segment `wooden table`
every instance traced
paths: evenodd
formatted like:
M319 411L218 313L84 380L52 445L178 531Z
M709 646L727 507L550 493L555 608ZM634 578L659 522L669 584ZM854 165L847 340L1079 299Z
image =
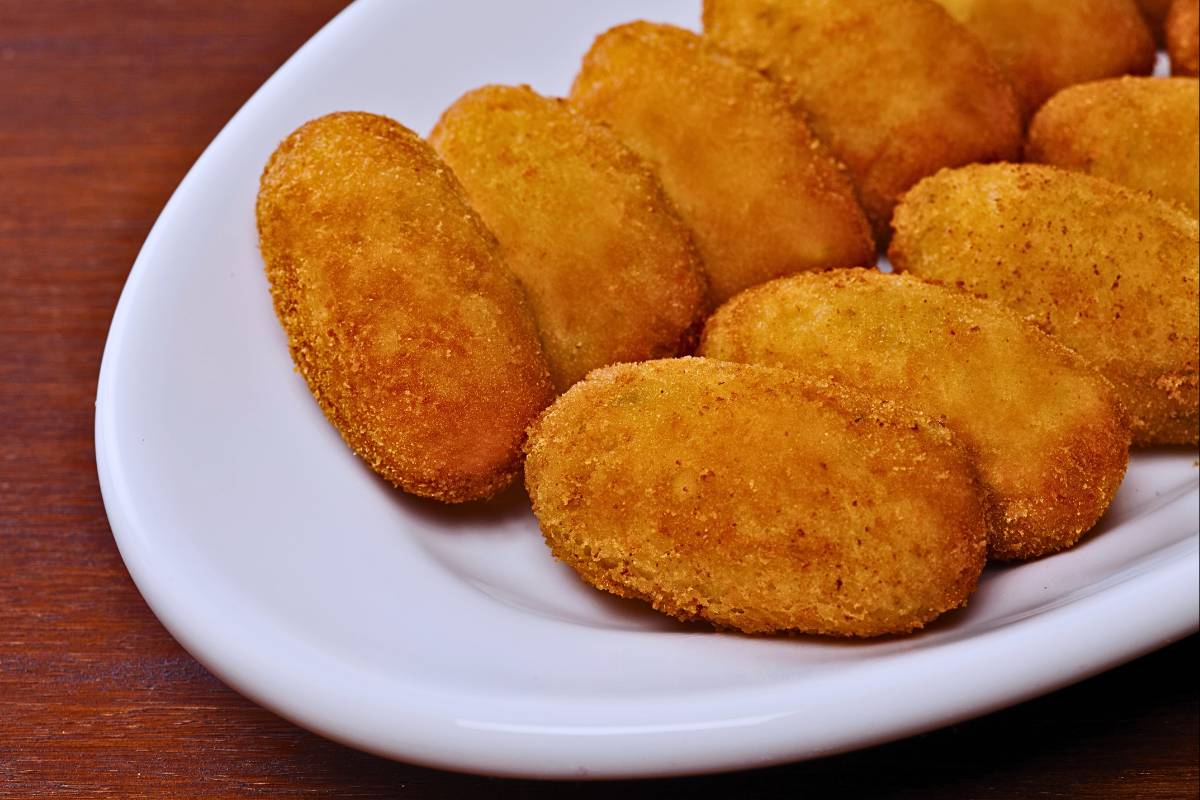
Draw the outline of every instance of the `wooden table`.
M251 796L444 797L557 795L563 786L459 776L386 761L345 749L294 727L231 692L184 652L159 625L131 583L113 544L97 487L92 439L93 402L99 359L113 307L139 246L169 194L208 141L257 86L343 4L340 0L158 0L0 0L0 515L0 797L231 797ZM914 798L1184 798L1198 795L1197 638L1193 637L1154 655L1055 695L955 728L857 754L753 773L665 782L570 787L580 797L688 795L710 786L734 796L809 791L815 796Z

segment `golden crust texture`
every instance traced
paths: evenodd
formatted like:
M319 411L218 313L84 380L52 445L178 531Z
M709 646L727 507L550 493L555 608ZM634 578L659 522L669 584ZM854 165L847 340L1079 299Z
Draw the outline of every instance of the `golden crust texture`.
M818 142L778 86L747 65L713 47L695 33L671 26L637 22L615 28L600 36L585 57L570 98L583 113L611 126L621 139L650 163L696 236L717 302L722 302L746 287L800 271L841 266L874 260L875 247L869 224L855 197L853 186L841 167Z
M673 356L691 350L707 309L707 292L702 265L689 229L679 218L654 174L607 129L574 112L565 101L542 97L527 87L489 86L469 92L447 109L431 135L431 142L461 180L473 204L498 239L507 264L524 287L544 343L554 384L561 392L596 367L618 362Z
M1174 0L1165 23L1164 37L1173 75L1195 77L1200 73L1200 0Z
M1149 191L1159 198L1180 204L1195 217L1200 213L1200 81L1188 78L1145 78L1126 77L1072 86L1056 95L1040 109L1030 124L1025 159L1095 175L1133 188Z
M294 362L326 415L347 442L376 472L406 491L448 502L486 498L509 484L518 470L526 426L553 398L544 356L520 290L504 266L493 238L468 205L459 185L430 147L413 132L388 118L364 113L338 113L307 122L279 145L263 172L257 206L260 245L277 314L286 331Z
M931 0L705 0L703 15L706 35L719 45L744 56L782 83L793 102L803 110L813 131L847 167L879 240L886 240L893 207L903 193L919 179L944 167L983 161L1016 159L1020 155L1021 127L1016 99L1010 85L977 41Z
M1155 45L1153 37L1135 3L1129 0L951 0L936 0L982 42L995 61L1011 79L1026 119L1059 90L1074 84L1127 74L1149 74L1154 67Z
M1089 361L1114 384L1132 424L1135 444L1196 444L1198 437L1198 295L1200 251L1196 220L1182 209L1102 179L1045 165L978 165L942 172L915 187L896 210L894 239L889 254L896 269L958 286L1011 306Z
M595 372L556 401L530 430L525 481L544 535L555 555L576 569L587 582L615 594L647 600L659 611L681 619L701 619L749 633L792 631L847 636L870 636L916 629L946 611L962 606L975 586L986 557L984 508L971 461L942 426L926 417L840 387L811 382L787 370L688 358L609 367Z
M1112 386L1078 356L1004 306L909 276L854 269L790 277L746 291L719 309L706 324L700 352L706 357L789 368L816 378L833 380L883 398L895 398L945 423L975 458L988 500L989 554L1000 559L1037 557L1070 547L1100 518L1120 485L1127 463L1130 433Z

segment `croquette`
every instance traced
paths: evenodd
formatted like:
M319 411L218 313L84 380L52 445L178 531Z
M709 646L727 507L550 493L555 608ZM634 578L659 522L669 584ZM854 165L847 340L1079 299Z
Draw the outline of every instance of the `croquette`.
M542 97L528 87L488 86L467 93L446 110L429 138L464 186L471 202L496 235L506 262L525 290L542 337L555 387L562 392L594 368L613 363L673 356L692 350L709 303L701 260L690 231L663 192L660 183L644 162L617 140L611 131L575 112L564 100Z
M601 34L585 57L569 99L584 113L608 125L654 168L683 216L695 232L716 302L722 302L746 287L796 272L874 261L875 247L870 226L856 199L852 183L774 82L733 57L716 49L695 33L671 26L636 21Z
M982 45L935 2L924 0L704 0L703 15L705 33L714 43L746 58L782 84L790 99L804 112L813 132L847 167L880 242L890 237L889 224L896 201L919 179L945 167L985 161L1018 159L1023 135L1016 98L1006 78L988 57Z
M1153 70L1156 48L1152 34L1133 0L941 0L937 1L982 42L994 60L1008 75L1018 96L1024 117L1029 118L1047 99L1069 85L1128 74L1148 75Z
M546 361L520 288L505 267L494 238L470 207L457 181L424 140L395 121L368 113L335 113L306 123L282 141L264 169L257 205L259 239L275 309L286 332L293 360L328 419L371 468L405 491L448 502L487 498L509 484L518 471L526 427L553 397Z
M954 285L1011 306L1090 362L1113 383L1132 424L1135 444L1196 444L1198 437L1198 348L1200 344L1198 297L1200 262L1196 219L1182 208L1100 178L1041 165L977 165L939 173L916 186L896 210L894 238L889 253L896 269Z
M986 555L986 521L979 483L969 457L942 425L923 415L848 389L811 381L787 370L693 358L612 366L594 372L556 401L530 430L525 479L536 515L552 552L594 586L615 594L645 600L662 613L752 633L791 631L846 636L871 636L917 629L944 612L963 606L975 586Z
M1066 549L1095 524L1112 500L1126 469L1131 434L1112 386L1076 354L1007 308L958 290L906 276L859 268L789 277L746 291L720 308L706 324L699 353L712 358L782 367L864 390L877 397L899 400L945 423L976 459L988 502L989 555L998 559L1031 558Z
M1148 78L1127 77L1077 85L1061 91L1041 108L1031 123L1026 146L1026 160L1084 172L1134 188L1149 191L1159 198L1180 204L1195 217L1200 213L1200 81L1188 78Z

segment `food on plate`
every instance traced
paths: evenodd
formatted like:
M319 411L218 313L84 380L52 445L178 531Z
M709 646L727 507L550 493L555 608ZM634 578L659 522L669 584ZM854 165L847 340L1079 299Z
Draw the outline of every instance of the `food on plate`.
M551 551L593 585L614 594L647 600L662 613L753 633L792 631L848 636L869 636L913 630L967 601L986 559L986 522L978 481L969 458L944 427L925 416L846 388L810 381L786 370L688 357L599 369L558 399L530 430L525 484Z
M1155 47L1153 37L1133 0L937 0L983 43L996 62L1010 77L1026 117L1032 115L1047 99L1066 86L1125 74L1149 74L1154 67Z
M720 308L706 323L700 353L709 358L782 367L854 387L877 397L897 399L947 424L976 460L988 503L989 555L1000 559L1031 558L1066 549L1096 522L1111 502L1125 471L1131 434L1112 386L1077 355L1004 306L950 288L909 277L859 268L793 276L747 290Z
M1173 75L1196 77L1200 72L1200 0L1173 0L1165 25L1164 35Z
M543 340L554 384L561 392L595 368L612 363L678 355L693 348L708 303L702 265L689 229L680 219L651 170L607 129L578 114L563 100L542 97L528 87L489 86L467 93L446 110L429 138L462 183L474 207L496 235L507 264L524 287Z
M919 179L944 167L983 161L1017 159L1021 146L1021 126L1016 100L1010 85L976 39L930 0L705 0L703 14L706 35L719 45L745 57L782 83L794 103L804 111L812 130L846 166L879 239L886 240L893 207L903 193Z
M1200 213L1200 82L1190 78L1156 78L1127 77L1071 86L1056 95L1038 111L1031 123L1026 146L1026 160L1084 172L1137 189L1148 190L1160 198L1180 204L1194 216Z
M775 83L692 32L671 26L637 22L617 27L600 36L585 57L570 99L584 113L611 126L620 138L653 166L683 217L694 231L717 303L749 286L795 272L873 261L875 248L871 230L844 171L818 141Z
M1114 384L1132 423L1135 444L1196 444L1198 437L1198 313L1198 274L1200 258L1196 219L1177 206L1099 178L1041 165L1020 165L977 165L942 172L917 184L897 209L890 257L897 270L955 285L1012 306L1090 362Z
M492 235L469 206L458 183L425 141L392 119L367 113L336 113L310 121L289 135L276 149L263 172L257 206L260 245L277 314L287 333L292 357L323 411L347 442L376 472L406 491L451 503L489 497L510 483L518 470L526 426L553 398L544 356L519 286L506 270Z

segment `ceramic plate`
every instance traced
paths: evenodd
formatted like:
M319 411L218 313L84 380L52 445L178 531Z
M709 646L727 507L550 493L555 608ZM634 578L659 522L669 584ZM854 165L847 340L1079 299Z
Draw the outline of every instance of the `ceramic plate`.
M97 457L103 494L114 534L130 573L164 626L199 660L235 689L302 726L358 748L416 763L497 775L555 777L659 776L743 768L815 757L894 739L1010 705L1119 664L1197 629L1197 471L1194 450L1138 452L1113 509L1080 547L1021 567L990 567L968 609L947 616L920 635L862 643L800 638L751 638L680 624L588 588L551 558L520 491L477 508L446 508L402 495L375 477L346 449L294 372L270 303L256 242L253 208L259 173L276 143L300 123L329 111L356 109L384 113L427 133L441 109L467 89L489 82L528 83L546 93L563 94L593 37L613 24L640 17L697 26L698 3L653 0L594 3L361 0L311 40L240 111L202 156L163 211L129 276L107 342L97 398Z

